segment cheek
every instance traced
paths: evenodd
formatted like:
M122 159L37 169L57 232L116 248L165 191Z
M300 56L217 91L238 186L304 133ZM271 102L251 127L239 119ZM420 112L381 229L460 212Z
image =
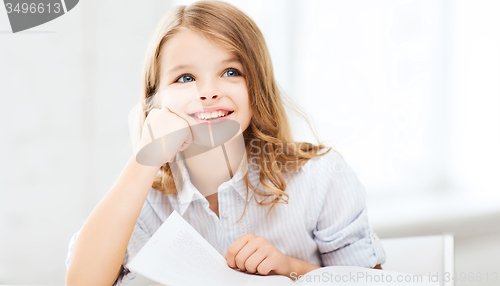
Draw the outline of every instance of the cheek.
M241 117L240 118L241 124L245 126L242 126L243 130L244 129L249 126L253 113L252 108L250 104L248 93L245 93L245 96L240 99L239 105Z
M157 94L159 97L159 105L163 108L167 107L173 111L180 112L184 110L188 103L198 96L198 91L195 84L183 84L176 86L170 87L164 90Z
M222 88L230 98L236 106L238 111L239 117L241 121L245 121L250 118L252 113L250 103L248 91L245 81L242 81L238 83L228 84Z
M249 97L248 90L245 83L244 82L240 82L239 84L232 85L228 90L232 96L233 97L233 101L241 108L243 108L243 106L248 107L249 105Z
M181 97L171 95L162 98L162 102L161 107L163 108L167 107L171 110L176 112L179 111L183 110L183 107L188 103Z
M249 120L252 114L248 92L246 89L246 88L241 90L237 99L235 100L237 101L236 103L238 107L241 114L244 115L245 119L247 116Z

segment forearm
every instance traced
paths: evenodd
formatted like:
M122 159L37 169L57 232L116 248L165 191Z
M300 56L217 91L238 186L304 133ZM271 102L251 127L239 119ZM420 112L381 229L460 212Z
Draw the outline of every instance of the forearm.
M160 167L149 167L138 164L135 158L131 158L115 183L107 194L92 212L82 228L74 247L66 278L66 285L112 285L121 266L125 252L136 222L154 179Z
M293 273L293 275L298 276L303 275L315 269L321 268L321 267L301 260L291 257L289 257L290 263L290 272L286 276L290 278L290 274Z
M293 275L297 277L298 276L303 275L311 271L322 267L291 257L288 257L290 261L290 270L290 274L285 276L291 277L291 273L293 273ZM380 264L378 264L372 269L379 269L381 270L382 268Z

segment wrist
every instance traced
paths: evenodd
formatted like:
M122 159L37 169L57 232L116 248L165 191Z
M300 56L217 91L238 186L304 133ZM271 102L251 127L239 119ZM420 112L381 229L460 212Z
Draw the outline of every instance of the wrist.
M284 275L290 278L292 273L295 275L303 275L315 269L321 268L321 267L289 256L287 256L288 258L289 264L288 262L289 268L286 274Z
M157 165L156 166L146 165L138 161L136 155L132 155L127 164L129 166L135 170L135 172L142 174L146 173L153 174L153 173L156 175L160 169L162 167Z

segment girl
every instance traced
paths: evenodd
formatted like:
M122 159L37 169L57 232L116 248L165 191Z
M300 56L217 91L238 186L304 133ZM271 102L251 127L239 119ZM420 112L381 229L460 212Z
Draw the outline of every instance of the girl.
M229 267L263 275L301 275L322 266L339 265L353 265L378 268L385 259L385 254L367 219L364 188L355 175L339 154L321 145L293 142L287 117L275 79L269 54L262 34L253 21L241 11L226 3L217 1L201 1L188 6L177 6L160 21L148 50L144 74L142 133L137 154L130 159L115 183L71 241L67 262L66 285L125 285L136 275L124 267L175 209L210 243L226 258ZM199 138L191 131L196 124L216 123L220 118L239 123L245 154L240 163L238 136L217 147L196 156L186 156L185 151ZM142 152L160 137L164 140L161 154ZM242 168L242 163L247 163L248 168Z

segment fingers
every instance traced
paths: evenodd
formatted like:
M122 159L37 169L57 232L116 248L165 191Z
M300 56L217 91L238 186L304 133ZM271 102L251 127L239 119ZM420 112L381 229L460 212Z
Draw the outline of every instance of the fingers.
M261 275L267 275L272 274L272 261L267 256L266 258L261 261L261 262L257 267L256 271Z
M136 152L136 159L138 163L149 166L159 166L174 161L176 154L180 151L187 149L193 140L189 124L186 120L173 113L166 108L160 109L152 109L147 116L142 129L143 134Z
M235 260L235 258L238 253L248 242L250 237L247 235L245 235L239 238L231 244L227 251L227 256L228 266L232 268L236 268L237 266Z
M272 270L272 261L266 260L270 252L269 242L265 238L250 234L246 234L235 241L228 249L227 254L225 257L228 263L231 268L237 268L243 271L247 271L250 273L254 273L258 272L259 274L266 275Z
M262 249L258 249L248 257L244 263L245 270L249 272L250 273L254 273L259 272L260 274L260 271L258 271L258 267L264 262L267 256L267 253Z
M164 108L162 109L154 109L150 111L146 119L146 123L149 130L152 134L149 134L151 138L157 139L165 135L178 129L184 128L189 126L185 120L180 120L179 116L171 112L168 109Z
M258 247L258 245L256 245L255 241L252 241L248 243L236 254L234 261L236 265L239 269L243 271L247 271L246 264L250 257L257 251ZM251 265L256 267L258 265ZM261 262L259 261L258 260L257 264Z
M180 119L184 121L189 129L189 138L182 146L180 150L180 151L184 151L190 145L194 139L193 131L192 130L191 126L187 120L178 114L167 107L165 107L166 110L175 115Z

